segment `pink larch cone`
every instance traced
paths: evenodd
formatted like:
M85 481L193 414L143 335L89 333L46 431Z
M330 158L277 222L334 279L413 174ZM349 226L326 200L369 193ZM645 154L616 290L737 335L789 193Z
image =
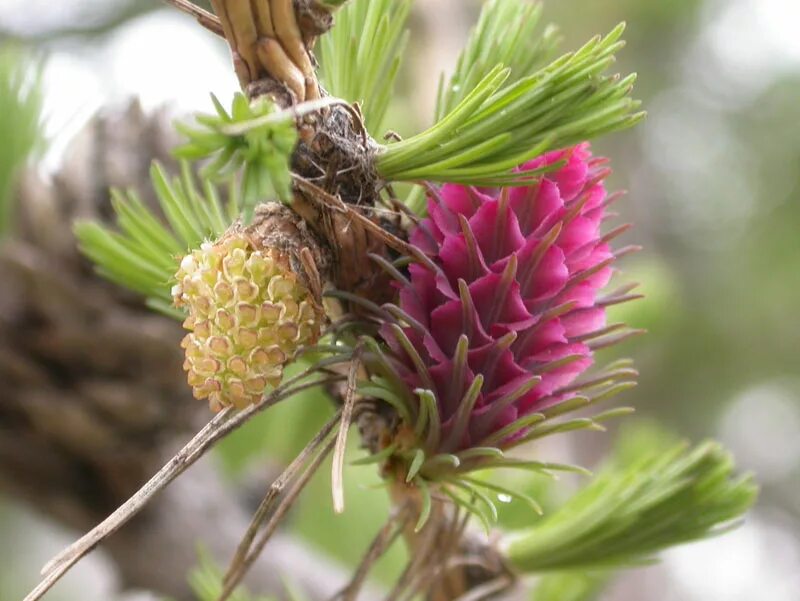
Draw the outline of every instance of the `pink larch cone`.
M409 390L432 390L438 406L441 429L436 452L453 453L478 445L507 446L527 431L508 427L519 419L575 397L573 382L593 364L593 346L617 327L606 328L606 302L598 300L598 292L610 281L614 256L607 241L623 227L604 237L600 230L610 199L602 182L609 172L604 159L592 157L588 143L546 154L520 167L521 172L562 163L527 186L485 191L459 185L444 184L436 198L429 198L429 215L413 231L409 240L431 260L412 263L407 281L400 284L398 326L384 325L382 333L399 359L399 372Z

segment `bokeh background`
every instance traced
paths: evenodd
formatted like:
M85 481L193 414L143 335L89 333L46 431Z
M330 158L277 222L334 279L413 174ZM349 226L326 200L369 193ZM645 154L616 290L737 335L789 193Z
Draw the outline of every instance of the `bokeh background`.
M545 0L545 19L559 24L567 49L626 20L628 45L620 57L620 69L639 72L637 92L650 116L639 128L598 141L594 150L613 157L613 184L630 192L618 210L637 226L630 237L646 249L624 263L625 274L640 282L647 298L617 314L650 334L625 346L641 370L640 386L624 400L635 405L640 418L651 419L689 439L718 438L733 451L741 468L756 472L763 491L758 504L743 526L730 535L667 552L660 565L619 575L602 600L694 601L796 601L800 594L800 238L800 3L795 0ZM187 18L153 0L0 0L0 45L12 43L43 59L43 145L30 160L44 177L59 170L69 141L97 111L123 107L135 96L147 112L166 105L172 115L209 109L209 91L227 101L236 89L225 45ZM430 122L439 73L452 65L480 6L468 0L417 0L411 23L413 41L388 123L402 133L412 133ZM326 479L319 477L292 516L293 533L342 564L355 561L387 511L383 492L366 488L378 479L367 469L349 478L348 511L336 519L330 514ZM279 408L229 441L213 459L246 495L251 481L264 484L266 471L288 460L329 409L318 397L308 396L289 408ZM0 496L0 599L17 600L34 584L39 566L75 534L9 496ZM84 601L116 599L117 579L110 559L98 552L47 597L54 601L80 598ZM609 435L578 434L570 451L592 465L606 452ZM398 551L380 566L379 576L391 577L402 554Z

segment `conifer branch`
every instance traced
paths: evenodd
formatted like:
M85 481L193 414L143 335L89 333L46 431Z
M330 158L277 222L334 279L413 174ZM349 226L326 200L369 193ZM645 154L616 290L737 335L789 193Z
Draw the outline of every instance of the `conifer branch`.
M209 161L200 172L202 194L187 162L181 179L169 180L156 165L152 173L166 225L134 196L115 195L119 231L89 222L75 227L83 250L106 276L149 297L151 305L176 315L170 300L188 306L187 366L195 395L213 397L215 406L256 404L238 414L227 408L117 513L47 566L44 581L25 601L34 601L83 555L116 529L214 443L258 411L305 387L342 382L326 366L350 361L346 385L336 391L343 408L267 492L225 577L218 601L228 600L318 466L333 451L332 488L335 511L343 507L343 463L348 430L366 395L375 431L366 436L371 456L393 488L403 521L388 523L371 546L344 597L353 599L376 558L402 528L414 554L388 598L406 600L425 590L430 597L473 599L497 593L515 580L504 565L485 570L480 581L468 580L463 557L465 516L477 517L488 531L499 516L493 497L499 494L538 504L518 491L475 478L475 471L500 467L545 474L588 471L576 466L505 454L523 443L570 430L602 430L604 421L631 412L619 407L590 417L558 419L633 386L636 371L624 360L595 375L582 377L598 349L639 332L619 324L605 324L605 304L633 298L627 294L598 297L616 257L607 243L625 228L603 235L605 161L591 155L586 140L636 124L643 116L630 94L635 77L607 74L620 48L623 25L542 67L557 39L552 28L536 38L541 6L514 0L489 1L448 85L440 87L435 126L409 139L379 147L367 134L381 128L405 46L404 28L411 0L357 0L339 12L339 24L320 40L329 98L318 85L311 48L345 0L212 0L217 17L197 12L190 2L174 0L170 3L223 30L243 89L229 113L215 100L217 115L197 117L198 126L181 128L190 141L176 152L185 161ZM732 461L719 446L708 442L691 451L679 446L607 470L558 511L510 540L504 550L518 573L635 565L667 546L724 530L752 504L756 490L748 478L734 478ZM280 369L320 335L322 321L341 317L339 306L324 312L320 297L326 282L351 315L352 335L340 327L319 362L300 376L320 375L309 383L293 378L262 398L264 387L278 383L281 372L250 372L251 365ZM384 188L392 181L448 183L439 191L428 184L439 213L412 226L378 206ZM277 244L257 246L250 237L279 231L275 221L250 220L272 210L283 212L289 234ZM238 181L224 204L211 181ZM169 293L179 257L191 253L181 264L175 295ZM443 592L450 578L458 581L458 593ZM566 333L555 343L548 327ZM503 188L484 193L473 186Z
M530 573L580 569L604 569L634 566L652 561L655 554L668 547L724 533L737 525L737 521L755 501L757 490L750 476L735 476L732 458L720 445L707 441L690 450L684 443L668 448L651 448L635 460L623 466L613 464L556 512L546 517L530 530L514 534L507 543L506 554L512 565L521 572Z
M374 136L380 134L393 91L395 82L408 40L408 33L405 28L411 5L411 0L356 0L339 12L333 29L320 40L319 53L322 66L322 80L328 91L335 96L360 104L365 117L367 128Z
M249 223L258 202L274 198L291 199L291 175L289 169L289 158L297 139L294 119L339 101L331 100L311 102L279 112L266 98L250 104L242 94L235 97L230 113L212 96L217 114L197 116L197 126L177 125L188 140L173 153L183 160L180 177L171 178L157 162L151 169L151 179L165 220L143 203L135 191L112 190L112 205L117 218L117 231L97 222L79 221L74 227L81 251L94 262L100 274L119 285L144 295L154 309L180 319L184 313L173 307L171 289L181 257L205 242L219 238L238 219ZM189 161L207 160L199 175L200 183ZM226 182L225 201L217 185Z
M281 88L283 93L273 89L275 97L282 96L282 106L319 98L320 93L310 49L316 36L328 29L331 20L328 9L322 8L323 15L319 14L319 6L292 0L262 0L256 3L237 0L210 0L232 51L234 68L243 89L255 97L260 96L259 83L267 80Z
M245 223L250 223L256 203L271 199L278 199L288 203L292 197L289 160L298 138L294 118L295 114L304 114L298 109L279 111L274 103L263 97L250 101L242 94L237 94L234 98L230 113L212 96L217 114L197 116L198 127L192 127L180 124L176 128L187 137L187 143L175 150L175 155L179 158L192 161L210 159L203 169L203 175L212 180L226 179L240 173L241 185L242 216ZM311 110L316 109L317 103L310 102Z
M171 287L182 256L205 241L219 237L239 216L239 197L236 188L230 187L227 201L223 202L215 186L208 181L204 182L202 193L188 164L184 164L180 178L169 178L159 163L151 167L151 177L166 223L144 204L134 190L126 193L112 189L112 205L117 216L118 232L94 221L77 221L74 229L81 251L94 262L100 274L119 285L144 295L153 308L179 319L184 314L172 306Z
M467 44L460 54L455 70L446 84L444 75L440 81L435 117L437 122L455 108L478 83L499 63L510 69L509 84L533 74L553 52L559 41L559 34L554 26L549 25L538 35L542 10L542 2L525 0L490 0L483 4L478 22L470 34Z
M514 172L518 166L546 151L564 147L634 125L645 115L636 111L640 103L628 97L636 76L619 77L604 74L614 61L614 56L625 44L619 40L625 27L621 24L604 37L596 37L576 52L563 56L537 72L508 85L510 69L496 65L456 107L426 132L382 148L376 156L376 168L385 179L412 181L424 180L482 186L525 185L538 174Z

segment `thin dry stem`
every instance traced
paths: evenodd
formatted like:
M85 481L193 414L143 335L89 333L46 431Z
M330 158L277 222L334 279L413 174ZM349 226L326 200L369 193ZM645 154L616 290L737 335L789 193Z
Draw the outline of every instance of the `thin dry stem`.
M494 597L506 591L516 583L512 575L505 574L486 583L477 586L459 597L454 601L483 601Z
M346 214L355 221L357 221L365 228L390 247L397 251L414 257L426 264L430 264L430 259L417 249L411 245L388 231L340 199L304 178L293 173L293 179L295 183L327 207Z
M411 599L416 594L422 591L435 582L437 578L450 568L449 559L457 553L459 544L463 537L469 518L466 512L462 519L460 507L456 506L449 521L448 527L444 535L444 543L441 548L442 549L435 561L427 562L423 569L417 576L417 583L409 588L407 599Z
M251 549L253 541L262 525L267 518L274 502L289 483L302 469L310 458L340 421L341 415L338 411L330 421L326 424L270 486L254 515L248 528L240 543L227 571L223 583L229 583L244 564L245 560Z
M341 416L341 422L338 433L333 457L331 479L334 510L338 515L344 511L344 498L343 471L348 433L351 425L356 401L356 391L358 371L360 366L361 345L355 348L349 368L346 391Z
M402 532L411 515L411 508L409 503L394 509L384 525L373 540L358 566L351 580L333 599L339 601L355 601L362 588L373 565L392 545Z
M413 583L421 566L426 565L435 549L437 540L438 530L435 523L429 523L420 537L420 542L400 577L392 590L384 601L398 601L403 594L407 592L409 588Z
M224 37L224 33L222 25L219 19L211 13L187 0L164 0L165 2L190 15L196 19L200 25L219 36Z
M305 247L301 249L299 258L304 269L309 283L309 287L315 299L321 299L323 294L323 285L321 277L315 261L313 253L310 248Z
M458 551L458 545L462 539L470 514L465 514L462 519L460 515L460 508L456 507L448 522L447 528L439 533L436 539L445 541L437 546L436 555L424 563L416 572L408 585L403 601L409 601L426 589L432 589L438 591L432 596L438 599L445 598L457 594L448 589L449 585L446 571L450 568L449 561ZM441 596L440 591L445 591L445 597Z
M100 524L49 561L42 570L43 580L25 597L24 601L37 601L80 560L105 539L119 529L141 510L152 498L199 459L217 442L261 411L300 391L340 379L328 377L298 384L303 379L315 373L317 366L312 366L278 387L256 404L243 411L235 413L229 408L220 412L185 446L162 467L144 486ZM327 359L323 363L346 362L348 358Z
M258 535L255 543L239 565L238 570L230 575L217 601L226 601L235 590L260 555L286 514L325 458L329 455L335 445L335 438L330 438L324 448L320 451L306 470L295 482L277 507L262 531Z
M36 601L43 595L72 567L84 556L90 552L103 540L115 532L143 508L152 497L199 458L216 432L232 418L232 409L228 408L218 414L150 480L129 499L100 524L45 565L41 573L45 577L35 589L23 601Z
M272 113L246 121L243 121L221 126L219 131L225 134L233 136L242 135L255 128L270 124L274 124L284 122L289 118L293 118L299 120L312 113L317 112L332 106L350 107L349 103L341 99L333 97L326 97L318 99L306 101L281 110L277 112Z

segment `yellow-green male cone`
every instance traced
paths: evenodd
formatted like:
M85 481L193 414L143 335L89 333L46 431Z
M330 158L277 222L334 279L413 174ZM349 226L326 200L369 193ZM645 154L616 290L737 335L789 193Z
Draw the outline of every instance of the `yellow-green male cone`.
M314 344L318 339L324 319L321 303L305 282L293 269L292 250L297 244L281 244L282 249L272 246L257 234L258 227L244 228L237 225L215 242L207 242L183 258L176 276L177 282L172 291L175 305L189 310L184 325L189 332L182 341L186 356L184 367L196 398L207 398L212 410L217 411L229 405L242 408L259 401L266 390L280 382L285 364L293 358L300 347Z

